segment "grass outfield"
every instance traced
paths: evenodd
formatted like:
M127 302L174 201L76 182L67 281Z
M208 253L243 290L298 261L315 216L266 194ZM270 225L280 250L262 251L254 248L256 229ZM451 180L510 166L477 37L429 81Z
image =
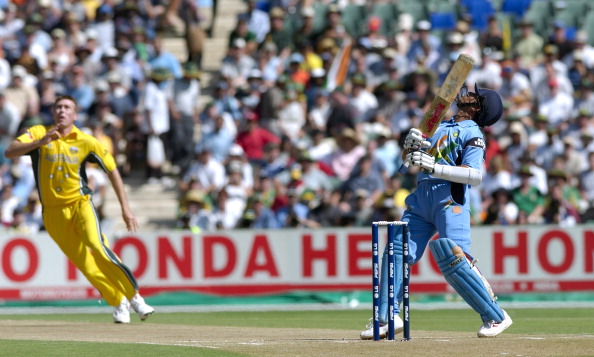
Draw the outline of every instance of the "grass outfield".
M371 315L368 310L316 311L217 312L203 313L157 313L142 324L134 315L131 325L117 325L112 323L109 314L74 314L0 315L0 356L9 356L186 356L375 356L384 353L414 356L594 356L594 313L592 309L506 309L515 322L506 332L494 339L480 339L475 336L481 322L472 310L411 310L412 340L407 342L397 341L361 341L357 336Z

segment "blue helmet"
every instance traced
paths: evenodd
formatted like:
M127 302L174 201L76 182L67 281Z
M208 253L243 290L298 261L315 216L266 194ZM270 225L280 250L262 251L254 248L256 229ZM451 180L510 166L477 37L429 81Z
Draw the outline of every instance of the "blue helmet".
M489 89L479 88L475 83L475 93L477 96L480 107L480 111L478 112L473 120L481 127L487 127L496 123L501 117L503 110L503 104L500 95L494 91Z

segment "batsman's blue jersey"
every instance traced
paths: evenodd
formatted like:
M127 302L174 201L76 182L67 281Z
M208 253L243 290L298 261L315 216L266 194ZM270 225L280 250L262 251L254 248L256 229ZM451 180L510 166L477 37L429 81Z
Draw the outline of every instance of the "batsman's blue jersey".
M432 146L426 151L434 157L437 164L455 166L464 165L475 169L480 170L484 162L485 146L483 135L478 125L473 120L466 120L459 122L452 120L442 122L433 136L429 140ZM444 180L435 178L428 173L422 172L417 177L417 183L427 180Z
M453 239L467 254L470 254L470 208L468 196L468 185L460 184L437 178L426 172L422 172L417 175L417 189L406 200L407 209L402 218L409 223L411 246L411 263L418 261L421 257L429 240L437 231L440 237ZM433 136L429 140L432 146L426 151L433 156L437 164L455 166L463 165L480 170L484 162L485 150L484 137L478 125L472 120L457 122L452 119L442 122Z

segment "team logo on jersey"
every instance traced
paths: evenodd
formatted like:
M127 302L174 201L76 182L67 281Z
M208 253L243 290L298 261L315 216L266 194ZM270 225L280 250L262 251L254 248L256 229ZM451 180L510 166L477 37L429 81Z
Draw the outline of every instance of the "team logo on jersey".
M456 138L459 136L459 131L458 133L457 131L453 133L453 137Z
M456 206L452 207L452 212L455 214L460 214L462 212L462 208L459 206Z
M70 149L69 149L72 154L74 154L78 153L79 149L75 147L70 147Z

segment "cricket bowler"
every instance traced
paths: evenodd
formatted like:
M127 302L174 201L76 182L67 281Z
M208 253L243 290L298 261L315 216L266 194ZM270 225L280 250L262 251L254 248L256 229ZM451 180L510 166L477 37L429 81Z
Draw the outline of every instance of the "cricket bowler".
M136 312L141 320L148 318L154 311L138 293L138 284L132 273L109 248L107 240L101 231L97 213L92 203L90 195L92 191L87 185L85 166L87 162L95 163L106 172L120 203L123 218L129 231L134 232L138 229L138 222L129 207L122 180L113 157L99 141L92 136L82 132L73 124L77 118L77 102L70 96L58 96L52 107L54 124L46 126L40 125L33 126L14 140L5 152L6 158L13 159L22 155L31 155L37 187L43 208L43 220L46 230L64 253L98 291L108 304L114 307L113 319L117 323L130 323L129 305Z

